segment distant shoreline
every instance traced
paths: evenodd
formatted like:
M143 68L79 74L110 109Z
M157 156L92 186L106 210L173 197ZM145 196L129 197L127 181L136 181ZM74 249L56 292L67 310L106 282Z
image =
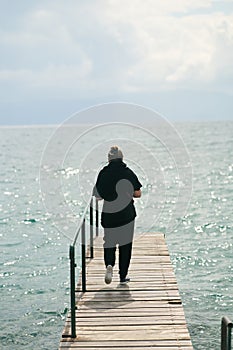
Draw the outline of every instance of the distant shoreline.
M65 122L56 124L27 124L23 125L19 124L11 124L7 125L3 124L0 124L0 129L9 128L57 128L61 126L66 127L83 126L94 126L104 124L120 123L122 122L106 121L104 122L84 123L80 122L80 124L66 124ZM169 121L172 125L187 124L191 125L192 124L196 125L197 124L219 123L233 123L233 120L229 119L225 119L223 120L199 120L173 121L174 122ZM126 124L137 124L141 125L141 123L137 121L129 123L126 122ZM144 126L150 126L148 125L150 124L146 125Z

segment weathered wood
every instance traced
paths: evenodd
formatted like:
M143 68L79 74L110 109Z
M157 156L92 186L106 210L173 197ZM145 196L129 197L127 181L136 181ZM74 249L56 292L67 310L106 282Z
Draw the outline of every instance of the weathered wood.
M174 341L169 340L163 341L145 341L141 344L140 342L128 341L123 340L118 342L112 341L105 341L101 344L98 342L92 341L94 342L88 342L84 341L74 342L63 341L61 344L61 349L89 349L93 350L94 349L98 350L102 349L107 350L124 350L128 349L139 350L157 349L166 350L191 350L193 349L190 341L184 340L180 341L178 345L174 345Z
M119 350L131 349L138 350L158 349L169 350L193 350L188 330L176 280L163 234L147 233L140 236L136 236L134 241L133 252L129 273L131 280L129 284L123 286L119 284L118 269L118 258L117 260L111 285L105 285L104 280L105 268L103 258L103 240L100 236L95 241L95 258L88 263L87 272L87 291L84 295L81 291L80 281L77 287L77 300L76 325L77 339L68 338L71 333L71 321L70 314L67 315L66 323L60 343L60 349Z

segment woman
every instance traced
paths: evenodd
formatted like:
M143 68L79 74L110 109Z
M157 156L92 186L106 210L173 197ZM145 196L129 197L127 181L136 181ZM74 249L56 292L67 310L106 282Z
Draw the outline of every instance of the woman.
M108 165L101 170L97 178L93 193L99 200L104 199L103 209L101 216L101 224L104 229L104 259L106 268L105 279L106 284L110 284L112 280L113 268L115 264L116 252L116 246L119 245L119 267L120 283L124 284L130 281L127 275L131 257L133 236L134 232L134 225L136 214L133 198L137 198L141 197L141 188L142 186L136 175L123 161L123 155L118 146L112 146L108 154Z

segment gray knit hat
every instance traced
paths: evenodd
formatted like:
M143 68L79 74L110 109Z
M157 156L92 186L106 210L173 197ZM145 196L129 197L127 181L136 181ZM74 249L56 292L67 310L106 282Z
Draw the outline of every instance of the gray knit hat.
M110 161L114 159L123 159L123 154L121 150L118 146L112 146L108 154L108 160Z

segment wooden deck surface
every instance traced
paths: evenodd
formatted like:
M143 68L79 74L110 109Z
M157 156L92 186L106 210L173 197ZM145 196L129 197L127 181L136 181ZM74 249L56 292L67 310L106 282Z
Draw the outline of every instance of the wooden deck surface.
M91 350L124 350L128 349L141 350L151 349L172 350L193 350L187 326L176 280L163 233L148 233L136 237L134 241L132 258L129 273L131 280L128 285L120 285L118 274L118 259L114 270L113 281L109 286L104 283L105 268L103 258L102 237L95 239L95 258L87 265L87 292L83 294L77 292L77 303L76 320L77 339L61 338L59 350L76 349ZM67 335L71 333L70 326L70 315L68 315L63 334Z

